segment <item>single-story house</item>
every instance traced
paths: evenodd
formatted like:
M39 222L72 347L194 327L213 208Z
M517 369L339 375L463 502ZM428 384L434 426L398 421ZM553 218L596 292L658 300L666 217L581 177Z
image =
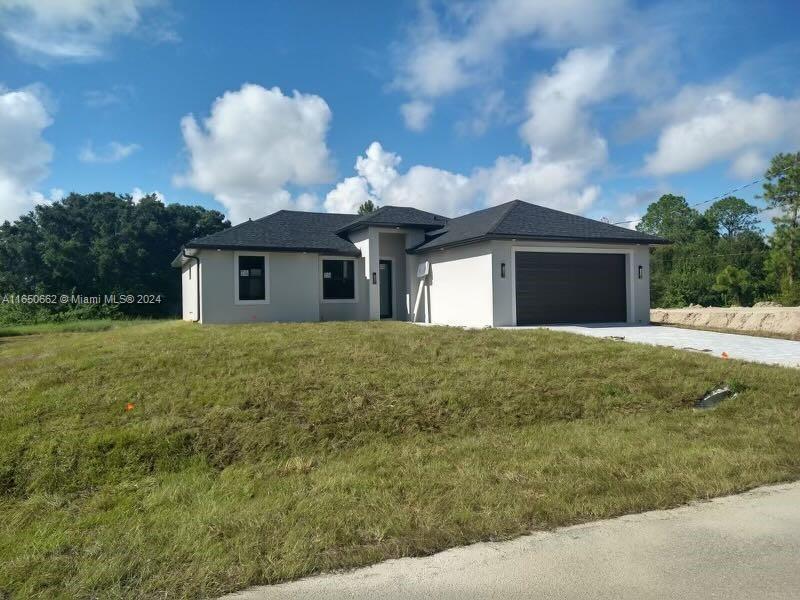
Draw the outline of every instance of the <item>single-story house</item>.
M462 326L504 326L556 323L620 322L649 323L649 247L668 242L661 238L560 211L516 200L455 218L448 218L413 208L386 206L366 215L318 213L283 210L186 243L172 264L182 270L183 319L208 323L393 319Z

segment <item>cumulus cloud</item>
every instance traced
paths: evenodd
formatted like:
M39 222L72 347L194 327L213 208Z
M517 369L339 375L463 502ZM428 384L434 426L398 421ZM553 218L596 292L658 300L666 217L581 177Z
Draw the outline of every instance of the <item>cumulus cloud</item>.
M538 78L531 87L528 97L529 117L522 127L522 136L531 146L537 154L555 159L579 158L594 162L604 160L607 152L605 139L591 128L586 108L592 104L605 99L612 91L610 74L614 52L610 47L595 48L579 48L571 51L554 68L552 73Z
M34 61L51 60L92 60L102 57L109 42L116 35L131 34L141 25L143 13L148 9L165 3L161 0L3 0L0 4L0 33L17 51L20 56ZM167 41L171 37L165 33L164 19L159 19L157 26L147 28L157 33L157 41Z
M412 206L450 216L516 199L521 199L573 212L583 212L589 209L599 197L600 189L587 183L590 174L604 165L607 159L606 140L592 127L587 111L588 107L608 97L612 89L608 84L615 53L610 47L574 49L555 65L551 72L536 78L530 86L527 103L527 119L520 129L520 135L529 147L530 156L527 160L516 156L501 156L491 165L474 169L466 175L424 165L413 165L404 174L398 171L400 157L374 142L356 162L357 176L345 179L325 198L325 209L337 212L351 212L367 199L383 204Z
M81 150L78 156L80 161L88 163L111 163L118 162L128 157L141 148L138 144L133 143L129 144L124 144L119 142L113 141L108 144L102 149L98 151L95 150L90 140Z
M48 175L48 166L52 159L53 149L42 137L43 132L52 122L52 117L35 88L25 88L17 90L6 90L0 87L0 222L15 219L32 208L36 204L49 201L34 188Z
M428 4L422 4L418 22L411 28L408 41L398 48L399 63L394 85L411 96L413 102L426 101L429 105L432 100L486 80L497 73L502 62L502 52L507 43L526 38L545 44L575 44L594 40L609 29L610 25L619 19L625 10L625 0L568 0L561 2L521 2L514 0L484 0L466 11L461 4L451 6L445 20L451 26L445 31L439 18Z
M638 127L661 127L655 151L645 157L645 172L655 175L666 175L693 171L720 160L732 160L731 171L734 176L745 178L750 177L762 170L765 165L764 154L795 146L800 142L800 98L785 98L762 94L747 98L739 95L725 86L696 87L688 86L671 100L643 111L638 120Z
M278 87L269 89L253 84L245 84L239 91L229 91L214 101L209 117L199 123L193 115L186 115L180 123L190 163L188 172L175 177L175 183L212 194L227 210L232 221L239 222L250 217L259 217L279 208L308 207L312 197L307 195L293 199L286 187L292 185L309 185L327 183L335 177L325 139L332 114L326 102L319 96L296 92L285 96Z

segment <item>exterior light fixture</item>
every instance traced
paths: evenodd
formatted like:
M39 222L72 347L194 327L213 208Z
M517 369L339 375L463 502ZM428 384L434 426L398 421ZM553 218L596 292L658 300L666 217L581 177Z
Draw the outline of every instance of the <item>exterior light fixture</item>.
M372 272L372 285L377 284L377 276L376 272Z
M500 274L501 278L505 278L506 276L506 263L501 263L500 268Z
M638 277L639 279L643 279L643 274L644 270L642 265L639 265L638 268Z

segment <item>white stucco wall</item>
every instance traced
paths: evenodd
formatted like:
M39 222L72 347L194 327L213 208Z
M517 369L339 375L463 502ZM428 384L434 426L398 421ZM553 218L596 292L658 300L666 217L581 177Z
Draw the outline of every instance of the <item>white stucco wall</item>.
M437 251L420 256L420 260L428 260L432 266L427 284L427 311L429 315L427 321L434 324L472 326L476 327L489 326L493 324L492 256L491 245L487 242Z
M492 274L494 295L493 310L494 326L514 326L514 304L515 300L512 275L514 268L513 253L515 248L540 248L548 251L573 250L590 252L597 251L612 253L624 253L626 257L628 323L649 323L650 298L649 283L650 272L649 261L649 250L647 246L576 243L530 242L504 240L491 242L492 250ZM500 278L501 263L506 263L506 278ZM643 265L643 279L638 278L638 265Z
M319 268L319 258L317 254L307 253L284 253L276 252L268 254L269 303L239 304L235 302L234 282L237 271L234 265L234 253L230 251L203 250L200 254L202 278L202 323L224 323L274 321L320 321Z
M197 285L198 269L196 265L196 261L191 259L181 266L182 300L182 318L186 321L194 321L198 319L197 310Z

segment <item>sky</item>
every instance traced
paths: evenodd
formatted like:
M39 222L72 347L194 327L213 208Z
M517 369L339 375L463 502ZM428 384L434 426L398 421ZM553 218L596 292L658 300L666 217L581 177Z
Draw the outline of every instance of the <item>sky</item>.
M760 177L773 153L800 150L800 2L571 0L477 0L473 2L295 2L143 0L0 0L0 220L14 220L37 204L56 201L68 193L115 192L135 198L154 192L167 203L197 204L222 211L234 224L282 209L354 212L363 201L415 207L450 216L517 199L609 221L635 221L663 192L684 195L690 203L705 201ZM761 206L756 185L737 194Z

